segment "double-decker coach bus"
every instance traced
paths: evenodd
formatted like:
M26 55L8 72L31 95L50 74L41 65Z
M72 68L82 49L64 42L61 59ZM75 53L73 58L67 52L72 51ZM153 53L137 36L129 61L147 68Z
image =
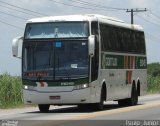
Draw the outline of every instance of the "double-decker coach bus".
M141 26L128 24L118 19L117 19L100 15L85 14L87 15L54 16L32 19L27 22L24 36L15 38L12 43L12 48L13 56L19 57L18 47L19 48L20 41L22 41L22 76L23 92L24 104L38 104L40 112L48 112L50 105L78 105L79 107L84 106L93 106L102 111L104 105L104 101L118 101L118 105L136 105L138 101L138 96L145 94L147 87L147 62L146 53L144 32Z

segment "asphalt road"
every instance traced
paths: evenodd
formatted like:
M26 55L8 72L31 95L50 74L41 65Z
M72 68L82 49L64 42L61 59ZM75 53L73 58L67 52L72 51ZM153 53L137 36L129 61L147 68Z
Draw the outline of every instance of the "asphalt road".
M160 125L160 96L159 94L155 95L151 95L145 96L139 98L139 102L137 106L127 107L119 107L117 103L118 102L106 102L104 111L83 110L78 109L77 106L52 106L50 109L49 113L40 113L38 109L38 107L33 107L23 108L17 109L3 110L0 109L0 116L1 124L5 124L12 123L16 125L14 126L32 126L30 125L37 126L49 126L56 125L60 126L63 125L67 126L72 125L77 126L88 125L97 126L95 125L102 126L115 126L122 125L126 126L128 125L132 126L133 124L138 125L140 124L144 126L149 126L153 123L159 125ZM143 120L141 121L135 122L129 121L127 120ZM152 120L152 122L143 122L147 120ZM158 122L153 122L153 120L159 120ZM121 121L118 120L123 120Z

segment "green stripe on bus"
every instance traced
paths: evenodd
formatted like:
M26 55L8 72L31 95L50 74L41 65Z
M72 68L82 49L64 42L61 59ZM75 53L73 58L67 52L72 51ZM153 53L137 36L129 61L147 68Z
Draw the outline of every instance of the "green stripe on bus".
M147 58L143 56L137 56L121 55L114 55L102 53L101 56L101 68L104 69L146 69L147 67Z

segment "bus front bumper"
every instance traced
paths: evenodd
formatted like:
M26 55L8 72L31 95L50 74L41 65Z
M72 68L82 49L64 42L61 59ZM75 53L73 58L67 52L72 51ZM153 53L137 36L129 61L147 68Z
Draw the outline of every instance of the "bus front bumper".
M51 92L53 93L49 92L42 92L27 90L23 89L23 93L24 103L27 104L43 104L60 105L72 105L88 103L92 103L91 100L90 92L90 88L85 88L87 89L75 90L74 90L70 92L55 92L57 93Z

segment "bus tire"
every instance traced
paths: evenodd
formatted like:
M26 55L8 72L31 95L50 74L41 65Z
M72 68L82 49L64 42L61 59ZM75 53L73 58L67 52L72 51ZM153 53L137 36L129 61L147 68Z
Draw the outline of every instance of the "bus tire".
M95 104L96 110L99 110L100 111L104 109L104 108L105 94L104 95L105 92L103 87L101 90L100 102Z
M40 112L44 113L49 111L49 109L50 105L40 104L38 105Z
M138 101L138 94L135 84L132 86L131 97L132 98L127 99L127 105L132 106L137 105Z
M131 98L130 98L119 100L118 101L119 106L132 106L137 105L138 101L138 92L136 88L135 83L132 87L131 94Z

